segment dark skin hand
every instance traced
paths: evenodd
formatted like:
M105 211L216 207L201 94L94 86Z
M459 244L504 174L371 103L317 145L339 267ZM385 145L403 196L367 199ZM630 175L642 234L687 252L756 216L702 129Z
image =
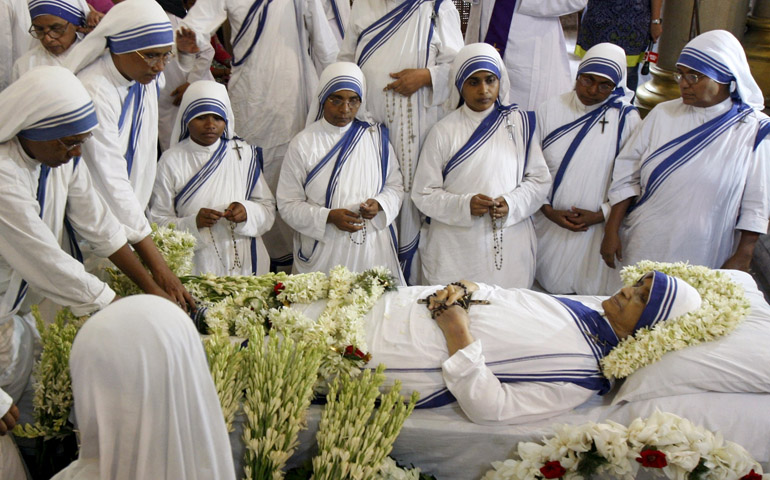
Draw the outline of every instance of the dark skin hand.
M471 215L481 217L488 213L494 219L504 218L509 213L509 208L505 199L501 196L494 199L491 197L481 194L477 194L472 197L470 203Z
M6 435L9 432L15 427L19 419L20 414L17 406L14 403L10 408L6 414L0 419L0 436Z
M194 54L199 52L200 50L197 45L195 32L184 27L180 27L176 34L176 43L178 51L183 53Z
M247 221L247 212L245 208L241 203L237 202L232 202L227 208L224 213L224 218L234 223L241 223Z
M218 220L224 216L224 213L216 210L205 208L201 208L196 216L196 225L199 229L201 228L212 227Z
M369 199L364 202L360 204L359 209L360 215L365 219L370 220L374 218L381 209L380 205L375 199Z
M725 261L721 268L724 269L734 269L749 272L750 266L755 246L760 234L755 232L743 231L742 229L740 241L735 253Z
M601 211L595 212L588 210L578 208L573 206L570 210L563 210L555 209L550 205L543 205L540 210L547 218L561 227L574 232L582 232L587 231L590 226L600 223L604 221L604 217Z
M185 82L177 87L171 92L170 96L174 97L173 105L178 106L181 104L182 99L185 92L189 86L189 82Z
M613 205L609 217L606 222L605 227L605 231L600 250L601 255L605 263L611 268L615 268L615 260L623 261L622 254L622 247L619 235L619 230L621 222L632 202L634 198L632 197Z
M430 71L426 68L421 69L406 69L389 75L396 80L386 86L383 90L392 90L404 96L409 96L424 86L431 86L431 78Z
M360 215L346 209L334 209L329 212L327 219L327 223L332 223L340 230L348 232L355 232L361 230L363 227L363 221Z

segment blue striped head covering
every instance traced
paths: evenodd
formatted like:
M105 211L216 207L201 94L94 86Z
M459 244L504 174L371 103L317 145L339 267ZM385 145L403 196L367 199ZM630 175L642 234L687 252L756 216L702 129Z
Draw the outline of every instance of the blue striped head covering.
M609 43L602 43L596 45L588 50L579 65L577 75L590 74L602 76L612 81L616 86L621 84L625 77L626 69L626 58L624 50L619 46Z
M200 80L190 84L185 92L177 114L171 137L173 145L189 137L188 123L196 117L208 114L214 114L223 118L226 123L223 138L231 138L235 135L234 128L233 114L226 88L217 82L206 80Z
M167 15L160 5L152 0L124 0L113 7L104 17L93 31L86 36L79 44L75 45L65 61L65 66L76 73L103 54L107 45L112 53L119 54L129 53L134 51L152 48L170 46L174 43L173 29Z
M479 71L489 71L498 77L500 84L498 99L502 104L507 104L510 87L507 71L497 50L489 44L483 43L468 44L458 52L450 70L450 80L455 88L451 89L448 102L444 107L453 110L460 106L462 88L465 82L470 76Z
M601 43L592 47L587 51L578 67L577 75L588 74L600 76L608 79L614 83L616 87L611 96L605 101L609 101L612 98L623 97L623 101L630 104L634 94L628 90L626 86L626 80L627 64L625 51L619 46L609 43Z
M659 322L686 314L700 308L701 298L697 290L681 279L653 270L652 275L652 283L647 303L633 331L643 328L652 328Z
M31 140L46 141L88 132L96 127L98 123L91 97L78 79L67 69L57 66L40 66L29 70L16 81L0 93L0 115L4 120L0 124L0 143L5 142L18 135Z
M76 26L84 26L86 22L86 18L89 12L88 6L86 2L82 0L30 0L29 4L30 18L33 19L42 15L52 15L60 18Z
M764 97L756 82L751 74L745 53L739 41L729 32L722 30L712 30L704 33L694 38L684 46L676 65L682 65L705 75L717 82L727 84L736 83L731 88L732 96L735 100L747 104L752 108L760 110L764 108Z
M349 62L336 62L326 67L320 76L315 98L311 106L307 121L308 125L320 119L323 115L323 106L325 102L331 94L344 90L352 91L359 95L362 102L357 114L358 119L363 119L366 117L364 104L366 91L364 74L355 63Z

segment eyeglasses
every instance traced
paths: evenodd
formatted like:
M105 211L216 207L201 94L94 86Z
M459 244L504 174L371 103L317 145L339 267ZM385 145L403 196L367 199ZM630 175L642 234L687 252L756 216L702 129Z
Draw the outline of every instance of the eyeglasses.
M68 144L63 142L60 138L57 138L57 141L66 149L66 153L69 153L75 149L81 146L94 136L92 133L88 133L88 135L80 140L73 143Z
M673 75L674 80L679 83L684 79L687 84L691 86L699 82L701 78L706 77L706 75L702 74L690 73L684 74L676 71Z
M327 100L332 105L336 107L340 107L344 104L351 108L355 108L359 107L361 103L361 99L358 97L351 98L346 100L338 97L328 97Z
M584 87L589 88L596 85L599 92L603 94L607 94L611 92L615 89L615 85L610 82L599 81L587 76L583 75L578 75L578 82Z
M52 39L57 39L64 35L71 24L68 22L64 24L57 24L50 27L41 27L33 25L29 28L28 33L34 38L39 40L43 39L46 35Z
M151 53L143 54L138 51L134 52L141 57L145 61L149 67L154 68L158 67L161 64L165 66L171 61L175 54L171 51L164 53Z

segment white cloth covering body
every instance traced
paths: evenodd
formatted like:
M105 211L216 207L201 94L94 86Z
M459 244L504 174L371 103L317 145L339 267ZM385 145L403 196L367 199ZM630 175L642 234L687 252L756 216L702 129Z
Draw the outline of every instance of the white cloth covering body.
M673 173L646 202L626 216L620 230L624 265L630 265L644 259L667 262L684 261L717 269L734 253L741 230L766 234L770 215L770 143L764 140L754 151L754 144L760 120L768 117L755 111L720 135L715 141ZM649 162L644 162L650 154L673 139L728 111L733 103L729 98L723 102L706 108L687 106L679 99L660 104L650 112L617 158L609 199L613 205L627 198L638 196L645 186L652 171L665 154Z
M600 249L604 231L604 223L592 225L584 232L573 232L559 226L538 211L534 217L537 240L537 265L536 278L542 287L551 293L567 293L611 295L616 289L618 272L608 267L600 256ZM602 211L606 221L611 207L607 198L617 151L620 123L620 109L610 108L604 115L605 125L595 124L580 142L551 204L554 209L567 210L576 207L593 211ZM572 122L603 105L584 106L573 90L545 102L537 110L537 135L541 143L547 135L562 126ZM542 150L551 175L555 178L566 152L581 129L577 127ZM620 148L624 145L641 121L638 112L632 111L626 115L620 139Z
M339 47L327 20L321 0L275 0L270 2L262 33L249 57L240 65L234 65L228 87L239 135L250 144L259 146L263 149L265 177L271 190L276 191L282 163L289 141L304 128L309 105L316 88L320 72L335 60ZM232 41L240 29L254 0L215 0L196 3L181 23L196 32L198 46L202 47L209 42L210 35L227 19L232 27ZM264 236L271 258L283 266L291 263L292 232L278 216L273 229ZM243 58L253 39L261 11L268 2L263 2L242 41L234 47L235 62Z
M442 105L450 94L449 69L456 54L463 45L459 15L453 2L444 0L434 19L434 2L423 2L412 16L379 48L360 66L366 78L367 88L367 110L374 120L387 126L401 169L405 194L398 222L400 256L402 260L414 256L417 250L422 220L409 195L423 142L432 126L446 114ZM365 37L357 44L361 32L401 4L403 0L357 0L353 5L349 22L338 59L357 63L370 36ZM432 86L421 88L408 98L392 91L384 92L384 87L396 80L389 75L409 68L429 68ZM406 266L410 283L417 283L420 274L419 259L414 258L411 265ZM429 46L428 39L433 21L435 25Z
M21 394L32 366L31 337L31 321L20 318L19 305L14 305L23 280L40 294L60 305L69 306L75 315L84 315L104 307L112 301L115 294L106 284L84 270L83 265L60 248L65 213L75 229L86 239L97 254L104 257L110 256L127 242L122 228L95 190L86 165L81 160L76 168L73 161L49 171L42 220L37 195L41 164L26 155L16 139L0 144L0 256L0 361L0 385L15 397Z
M525 164L527 138L523 128L525 113L517 109L510 113L511 129L503 125L470 156L444 178L441 173L448 162L465 144L479 125L495 106L483 112L476 112L463 105L434 126L427 138L421 154L412 195L413 201L423 214L431 218L430 223L424 226L420 246L423 280L430 284L444 284L463 279L488 282L505 287L531 287L534 278L536 254L536 238L531 216L543 204L550 185L550 176L538 143L533 139L529 146L528 159ZM496 269L492 225L489 215L477 217L471 215L470 201L473 196L480 193L494 198L504 196L510 211L502 220L502 269Z
M515 424L532 422L568 411L593 397L596 392L569 382L532 382L502 383L493 375L505 370L504 363L518 359L534 366L539 363L534 357L564 356L559 362L559 368L594 370L599 369L592 350L565 307L551 296L524 289L505 289L480 284L481 289L473 294L474 299L490 301L490 305L474 305L469 309L470 331L476 341L449 358L445 338L424 304L416 303L442 287L403 287L394 292L386 292L365 317L366 342L372 357L368 365L386 364L387 385L398 379L402 382L402 392L419 391L421 400L426 400L449 389L472 422L483 424ZM323 310L325 302L317 302L308 306L305 313L314 318ZM579 300L589 307L601 312L599 298L583 296ZM303 308L296 303L293 308Z
M174 224L181 230L186 230L197 238L194 259L194 274L211 273L217 275L249 275L253 273L252 260L256 260L256 275L268 273L270 264L268 254L261 236L272 226L275 216L275 200L262 174L259 179L249 199L246 199L247 180L250 176L252 150L244 141L230 140L225 157L212 176L202 185L188 202L174 206L174 198L207 162L220 145L222 139L207 147L198 144L188 138L165 151L160 160L149 212L150 220L161 225ZM247 210L247 220L236 225L231 234L230 222L222 217L212 228L197 229L196 216L201 208L209 208L222 212L233 202L240 202ZM256 237L256 258L252 259L251 245L252 237ZM237 251L241 264L239 268L234 268L234 251ZM239 154L233 142L241 149ZM236 243L234 248L233 235Z
M130 136L133 107L129 107L123 129L119 130L118 126L123 104L134 81L128 80L117 70L107 50L102 56L78 73L78 77L91 95L100 124L93 132L93 138L84 144L82 157L89 166L97 189L126 230L126 235L130 243L137 243L150 234L150 225L144 213L151 195L156 173L157 157L157 129L152 127L157 124L158 113L157 79L145 86L144 107L142 118L143 128L140 130L131 175L128 175L125 154Z
M187 71L179 64L178 58L173 58L169 64L165 66L163 73L165 82L158 94L158 138L162 151L166 151L171 144L171 135L179 106L173 104L174 98L171 94L176 88L185 83L192 83L199 80L215 80L210 69L215 52L210 42L201 46L201 51L195 54L191 65ZM167 12L168 18L173 28L177 29L182 19L172 14Z
M33 40L28 31L31 25L30 15L27 0L0 0L0 37L0 91L4 90L13 80L12 73L14 62L21 57L30 48Z
M235 478L230 447L222 412L199 336L183 311L168 301L156 296L139 295L123 299L90 318L79 332L73 344L70 363L76 425L80 435L80 457L53 478L58 480L79 479L231 480Z
M351 10L350 2L345 0L323 0L323 6L326 17L330 27L337 41L338 45L341 45L343 38L343 32L347 27ZM343 31L341 32L339 28L339 24L342 24Z
M59 55L54 55L47 51L40 41L35 41L35 44L20 57L14 64L12 72L12 81L14 81L32 68L43 65L54 66L62 66L68 54L72 49L80 40L80 35L68 50Z
M527 110L534 110L544 101L566 92L572 88L569 63L559 16L582 10L586 6L587 0L518 0L510 26L508 40L503 58L510 80L510 95L508 100ZM466 34L466 43L483 42L487 34L494 7L495 0L475 0L472 8Z
M325 207L327 190L336 158L336 154L306 186L305 181L309 173L332 149L352 126L336 127L322 118L310 125L293 139L286 156L276 195L280 214L294 230L294 257L293 272L300 273L319 271L327 272L336 265L343 265L352 271L359 272L377 266L385 266L404 284L393 239L391 227L398 214L403 195L403 188L400 170L391 145L387 144L389 159L384 185L381 192L381 138L377 126L367 128L342 168L338 180L338 185L329 208ZM372 197L381 205L381 211L371 220L365 220L366 235L361 231L350 234L339 229L332 223L326 223L330 209L344 208L358 213L360 204Z

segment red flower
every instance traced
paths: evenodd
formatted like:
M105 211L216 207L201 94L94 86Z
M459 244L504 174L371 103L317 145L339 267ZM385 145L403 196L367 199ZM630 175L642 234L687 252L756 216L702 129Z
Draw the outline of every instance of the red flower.
M562 467L559 461L550 461L546 462L544 466L539 469L545 479L556 479L560 478L566 474L566 468Z
M371 358L371 355L363 352L354 346L350 345L344 348L343 355L344 357L353 360L361 360L365 363L369 362Z
M363 359L366 355L358 349L353 346L354 345L350 345L345 348L344 352L344 356Z
M668 466L665 453L660 451L656 450L647 449L640 452L640 456L635 460L640 463L645 467L658 468L662 468Z
M757 473L756 473L753 468L749 473L743 476L740 480L762 480L763 476L762 475Z
M274 294L277 295L281 293L285 288L285 285L281 282L277 282L274 286Z

